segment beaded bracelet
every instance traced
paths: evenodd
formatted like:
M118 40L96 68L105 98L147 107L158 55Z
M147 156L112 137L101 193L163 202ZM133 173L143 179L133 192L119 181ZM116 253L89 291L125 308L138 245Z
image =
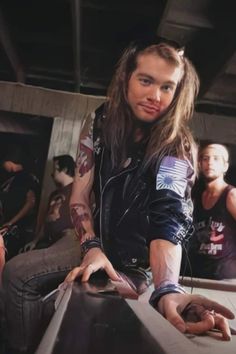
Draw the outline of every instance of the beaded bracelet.
M166 285L155 289L152 294L150 298L149 302L152 306L156 308L157 305L162 296L172 293L179 293L183 294L186 293L185 289L178 284L174 283L171 283Z
M93 238L85 240L81 245L81 254L82 258L85 256L88 251L92 248L98 248L102 249L101 244L100 238L96 237L93 237Z

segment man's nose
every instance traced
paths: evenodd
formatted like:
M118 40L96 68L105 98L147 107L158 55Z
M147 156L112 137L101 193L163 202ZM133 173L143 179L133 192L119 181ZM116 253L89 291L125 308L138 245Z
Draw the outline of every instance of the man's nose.
M214 160L213 158L209 158L208 161L208 165L209 165L213 164Z
M152 87L149 92L149 98L155 101L160 102L161 98L161 91L159 87Z

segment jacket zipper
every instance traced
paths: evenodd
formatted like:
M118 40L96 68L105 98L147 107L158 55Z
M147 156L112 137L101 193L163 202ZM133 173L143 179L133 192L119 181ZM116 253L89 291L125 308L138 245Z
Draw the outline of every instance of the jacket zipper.
M116 225L119 226L122 221L133 205L138 197L139 197L140 193L138 193L132 201L132 202L129 206L124 212L121 216L119 220Z
M105 249L103 248L102 231L102 212L103 214L102 202L103 196L105 189L110 182L115 179L125 174L134 170L137 166L137 164L133 167L122 172L116 175L109 178L105 184L103 188L102 188L101 169L103 164L104 150L103 148L101 162L99 171L100 189L101 193L100 200L100 238L102 249ZM125 215L129 210L131 206L127 209L126 209L124 213L121 217L122 220ZM131 205L133 205L133 203L136 199L137 196L136 196L133 201Z

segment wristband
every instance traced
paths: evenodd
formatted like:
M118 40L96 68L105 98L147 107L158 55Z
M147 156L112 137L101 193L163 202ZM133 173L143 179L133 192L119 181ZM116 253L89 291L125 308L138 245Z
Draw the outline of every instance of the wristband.
M100 238L96 237L90 239L88 239L84 241L81 245L81 254L82 258L85 256L88 251L92 248L98 248L102 249L101 244Z
M172 293L178 293L182 294L186 293L185 289L178 284L172 283L170 283L165 286L157 288L154 290L150 298L149 302L155 309L157 305L162 296Z

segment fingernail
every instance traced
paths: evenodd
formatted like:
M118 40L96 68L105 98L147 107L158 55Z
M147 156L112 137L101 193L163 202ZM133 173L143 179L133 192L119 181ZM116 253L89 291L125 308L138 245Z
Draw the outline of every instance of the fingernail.
M124 280L123 279L121 275L117 272L116 271L117 280L115 280L120 282Z
M186 326L183 324L180 323L176 325L176 327L180 332L185 333L186 329Z
M68 281L65 281L59 285L58 288L60 290L66 290L66 289L68 285Z

